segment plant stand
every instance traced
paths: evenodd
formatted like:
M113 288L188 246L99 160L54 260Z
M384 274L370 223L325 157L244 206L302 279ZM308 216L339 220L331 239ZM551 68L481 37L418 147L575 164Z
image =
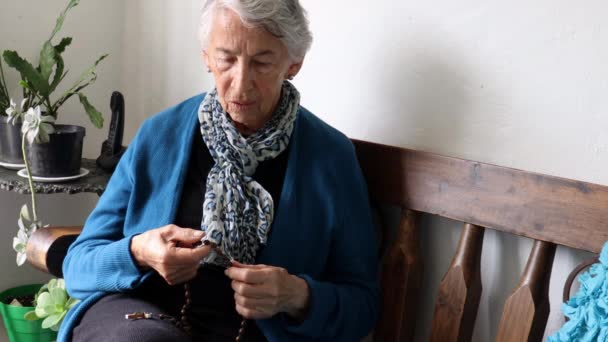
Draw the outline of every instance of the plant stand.
M73 194L87 192L93 192L100 196L104 191L111 175L112 174L98 167L93 159L82 159L82 167L87 169L91 172L82 178L71 182L61 183L46 183L34 182L35 190L37 194L47 194L62 193ZM17 175L16 171L0 168L0 190L12 191L22 194L30 194L27 179L21 177Z

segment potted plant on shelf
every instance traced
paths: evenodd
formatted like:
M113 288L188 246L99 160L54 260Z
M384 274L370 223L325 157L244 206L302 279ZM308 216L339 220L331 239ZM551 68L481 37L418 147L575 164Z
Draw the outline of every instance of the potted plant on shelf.
M19 169L23 168L23 160L20 147L21 137L21 124L9 122L9 115L13 113L17 109L15 104L10 99L10 97L6 83L3 64L0 58L0 166L12 169Z
M79 4L79 0L70 0L65 10L61 13L49 38L44 42L40 54L39 65L35 67L15 51L4 51L3 56L5 63L19 72L21 76L20 86L24 89L24 96L27 107L34 108L39 106L43 108L43 113L56 119L61 108L70 98L77 96L94 126L100 129L103 125L103 116L89 101L87 97L82 91L88 86L94 83L97 77L96 68L101 61L106 58L107 54L103 55L88 69L65 91L58 96L52 96L68 73L66 69L62 55L73 40L70 36L60 40L58 44L54 45L53 40L62 27L68 11ZM85 127L73 125L54 125L54 130L49 133L48 143L42 144L30 144L27 148L27 156L31 162L31 174L38 177L69 177L79 175L84 171L80 169L83 141L85 134ZM13 113L8 117L15 122L22 120L25 114L22 107L18 109L14 103L11 107Z

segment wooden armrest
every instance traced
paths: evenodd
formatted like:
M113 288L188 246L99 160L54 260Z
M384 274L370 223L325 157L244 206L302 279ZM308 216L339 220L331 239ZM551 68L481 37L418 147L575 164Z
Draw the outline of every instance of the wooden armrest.
M42 271L58 277L62 277L61 265L66 254L69 246L82 231L82 226L76 226L72 227L49 227L40 229L33 233L28 242L26 248L27 261L36 268Z

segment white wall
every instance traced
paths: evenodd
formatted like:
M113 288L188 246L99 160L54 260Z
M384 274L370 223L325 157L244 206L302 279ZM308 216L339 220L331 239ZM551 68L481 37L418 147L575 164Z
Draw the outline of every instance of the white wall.
M604 18L608 4L602 1L588 1L576 4L570 1L446 1L349 0L345 1L303 1L309 11L315 42L296 84L302 92L303 103L314 112L352 137L608 185L608 116L604 113L608 107L608 66L605 62L608 55L608 30ZM491 341L495 335L505 299L516 285L531 248L529 240L488 231L485 238L482 265L483 294L474 335L474 341ZM428 289L423 298L427 311L421 315L425 323L417 330L418 340L426 340L437 286L451 259L459 237L460 225L447 220L427 219L434 229L425 230L423 238L426 262L423 288ZM563 283L569 271L584 257L584 253L558 248L550 291L552 307L548 330L553 331L562 323L559 308Z
M608 77L607 54L608 26L602 24L608 5L598 0L576 3L569 1L458 1L338 0L332 1L302 0L309 12L315 41L296 83L306 107L352 137L608 185L608 174L602 171L608 166L608 117L601 111L608 106ZM77 33L73 53L74 72L105 50L113 55L101 70L98 84L90 90L94 103L101 107L115 87L125 93L127 103L126 142L132 137L141 120L168 106L211 87L211 82L201 63L196 31L201 0L85 1L66 21L66 32ZM484 290L473 340L488 341L495 335L503 301L516 284L531 247L531 241L488 231L485 238L482 266ZM0 19L0 48L37 46L49 30L59 9L65 1L4 1ZM420 315L425 322L418 330L418 341L426 340L433 299L439 281L447 268L459 237L460 226L452 221L428 217L423 220L434 227L423 235L426 268L424 301L429 310ZM63 197L44 201L43 215L52 223L80 223L94 204L95 196ZM581 253L559 248L550 292L553 305L549 323L551 332L560 324L559 299L566 273L584 257ZM14 230L10 225L25 197L0 192L0 211L8 226L0 236L8 244ZM12 263L1 266L0 288L40 277L24 268L16 270ZM91 157L96 156L106 131L95 133L89 128L85 151ZM0 260L15 258L8 248L0 250ZM68 114L70 120L85 116ZM24 26L33 31L24 35Z

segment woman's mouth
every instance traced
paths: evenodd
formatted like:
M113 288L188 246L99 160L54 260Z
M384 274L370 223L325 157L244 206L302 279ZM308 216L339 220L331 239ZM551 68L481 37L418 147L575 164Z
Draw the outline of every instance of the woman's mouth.
M232 101L230 102L233 107L239 110L245 110L251 108L255 103L255 101Z

